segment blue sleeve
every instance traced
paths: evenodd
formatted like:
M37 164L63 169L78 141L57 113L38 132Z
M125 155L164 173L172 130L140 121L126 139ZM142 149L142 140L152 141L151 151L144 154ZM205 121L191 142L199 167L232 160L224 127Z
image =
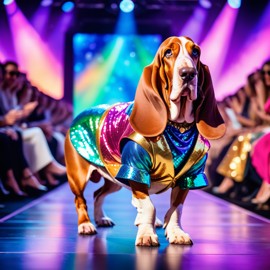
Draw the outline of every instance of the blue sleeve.
M206 187L208 184L208 180L204 172L207 155L206 155L194 165L188 171L181 179L181 181L179 181L179 184L180 188L185 189L194 189Z
M152 164L150 157L146 150L134 141L128 140L125 144L122 150L121 162L122 164L116 176L116 179L123 183L128 184L128 180L131 180L148 185L150 188L150 174L149 174Z

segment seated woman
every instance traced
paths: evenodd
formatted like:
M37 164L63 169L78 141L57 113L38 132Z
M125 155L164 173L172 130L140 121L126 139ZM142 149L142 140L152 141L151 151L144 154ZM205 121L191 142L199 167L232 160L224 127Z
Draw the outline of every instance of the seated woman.
M219 164L226 154L227 151L233 141L236 137L241 131L241 124L237 120L234 111L230 108L228 100L232 97L228 97L221 101L217 103L218 107L223 119L224 119L226 126L226 131L225 135L221 138L216 140L211 140L211 146L206 164L205 172L208 178L211 183L211 187L215 187L219 185L224 177L217 172L217 168Z
M31 170L37 177L39 172L43 169L49 174L54 175L64 175L66 172L66 168L60 164L54 159L50 150L43 132L40 128L36 127L32 128L28 128L21 125L23 119L24 119L34 110L37 105L37 102L30 102L21 107L18 107L17 93L22 86L26 82L26 78L18 73L17 66L8 62L5 67L7 68L4 79L1 81L2 77L0 75L0 127L11 126L20 132L22 136L24 153ZM52 182L50 183L48 178L49 185L54 185L59 183ZM12 72L12 76L15 78L10 78Z
M251 154L251 158L253 167L254 167L261 178L263 180L260 188L257 194L251 201L252 203L257 204L263 204L267 202L270 198L270 144L270 132L260 138L256 143Z
M249 88L242 88L234 95L226 98L226 112L230 121L234 127L234 132L230 142L224 149L222 157L219 157L219 162L216 166L216 173L222 177L223 179L220 184L220 185L213 187L212 192L218 194L224 194L228 191L234 186L234 182L232 179L235 173L233 170L233 164L231 167L234 158L238 159L238 152L233 151L239 148L237 144L244 144L241 136L251 130L255 127L261 122L260 119L256 119L252 113L251 109L254 105L254 92L248 92ZM242 164L248 159L243 159Z
M0 165L0 179L4 179L4 186L1 180L1 189L3 194L9 194L5 187L11 190L15 194L19 196L26 196L26 193L22 191L20 186L17 182L15 175L15 172L22 181L21 183L23 187L31 186L37 189L45 191L47 188L39 184L36 180L31 171L28 167L27 163L23 154L21 137L19 132L12 128L8 127L8 126L21 117L21 112L14 110L5 116L0 118L0 126L9 125L5 128L0 128ZM3 73L4 69L2 64L0 62L0 89L1 91L3 80ZM15 155L16 159L13 159Z
M57 160L63 164L64 156L64 142L65 138L64 134L63 134L56 130L56 124L53 120L51 109L53 103L57 104L56 106L61 102L46 95L38 90L39 89L30 85L26 85L18 94L18 101L21 106L23 106L28 103L36 101L39 102L37 106L31 114L24 120L25 124L29 127L37 127L41 128L44 133L50 148L54 157Z
M266 118L262 116L262 110L265 109L260 107L264 104L268 94L265 88L262 89L259 83L262 81L257 71L255 73L248 77L248 81L245 87L248 100L243 104L249 103L249 106L241 106L244 108L248 109L247 117L242 114L240 116L238 111L241 103L231 104L236 110L237 119L245 128L239 136L233 141L223 160L222 160L217 168L218 173L224 176L222 183L217 187L213 187L213 192L219 194L223 194L229 191L233 186L234 188L236 182L243 183L248 170L249 163L249 156L252 143L263 134L269 123ZM263 65L268 65L266 61Z
M252 150L251 155L252 164L263 181L261 186L256 196L250 202L258 204L263 204L267 202L270 198L270 130L258 140L255 143ZM265 85L269 86L268 90L270 91L270 61L268 65L264 65L262 70L262 74L265 82ZM270 97L265 104L265 114L263 111L261 116L270 122ZM270 125L269 128L270 129Z
M28 195L23 191L36 190L43 191L47 191L47 187L40 184L37 179L33 174L28 165L23 153L22 140L21 133L11 128L7 127L8 128L0 128L0 165L0 176L2 180L3 178L5 188L11 191L15 194L19 196L24 196Z

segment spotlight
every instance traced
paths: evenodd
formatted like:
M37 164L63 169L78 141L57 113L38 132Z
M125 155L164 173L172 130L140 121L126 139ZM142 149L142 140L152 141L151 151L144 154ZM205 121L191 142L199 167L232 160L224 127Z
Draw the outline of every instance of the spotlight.
M235 9L236 9L240 8L241 4L241 0L227 0L228 3L230 7L231 7Z
M15 1L13 0L4 0L3 3L5 5L9 5L13 3Z
M68 13L72 11L75 7L75 2L73 1L64 1L62 4L61 8L63 12Z
M118 9L118 5L116 3L112 3L110 6L112 10L117 10Z
M134 5L133 1L129 0L122 0L120 3L119 8L120 6L120 10L126 13L128 13L134 10Z
M40 6L46 7L50 6L51 4L52 6L53 0L42 0L40 4L42 5Z
M206 9L210 9L212 6L212 4L210 0L199 0L200 5L204 8Z

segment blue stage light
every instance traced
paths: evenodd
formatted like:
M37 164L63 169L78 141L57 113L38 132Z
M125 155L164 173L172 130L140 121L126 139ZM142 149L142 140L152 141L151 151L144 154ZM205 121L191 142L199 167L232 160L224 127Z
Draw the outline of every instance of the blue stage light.
M240 8L241 4L241 0L227 0L228 4L233 8L236 9Z
M61 9L62 7L62 11L67 13L72 11L74 9L75 5L74 1L67 1L63 3Z
M125 12L126 13L132 12L134 9L134 5L133 1L129 0L124 0L122 1L121 1L119 6L121 11Z
M4 5L8 5L14 2L14 0L4 0L3 3Z

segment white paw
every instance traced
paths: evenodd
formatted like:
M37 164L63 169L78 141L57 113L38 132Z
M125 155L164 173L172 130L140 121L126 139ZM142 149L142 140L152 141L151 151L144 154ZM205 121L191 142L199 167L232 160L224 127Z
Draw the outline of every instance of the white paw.
M92 235L97 233L95 226L91 223L89 222L85 222L81 224L78 227L78 232L79 234L88 235Z
M158 228L159 228L163 227L163 223L160 219L156 217L155 223L155 227Z
M102 217L96 220L95 221L97 226L100 227L111 227L115 225L115 224L112 219L109 219L111 218L104 216L106 217Z
M172 227L167 227L165 233L166 236L168 241L172 244L187 245L192 245L193 243L189 235L190 234L185 233L179 226L174 226Z
M138 227L138 231L135 244L137 246L159 246L158 236L157 235L152 224L140 224Z

